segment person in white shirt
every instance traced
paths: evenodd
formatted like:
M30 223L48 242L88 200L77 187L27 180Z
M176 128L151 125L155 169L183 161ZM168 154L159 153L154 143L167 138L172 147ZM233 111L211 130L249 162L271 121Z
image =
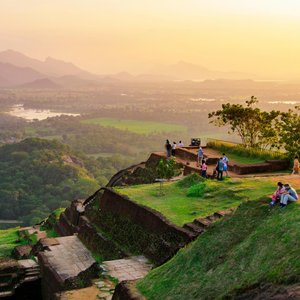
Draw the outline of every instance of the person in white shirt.
M176 142L173 142L172 149L172 156L175 156L176 149L177 145Z
M228 166L229 160L227 156L226 157L225 153L223 153L223 157L222 159L224 164L224 168L223 170L226 174L227 177L228 175Z

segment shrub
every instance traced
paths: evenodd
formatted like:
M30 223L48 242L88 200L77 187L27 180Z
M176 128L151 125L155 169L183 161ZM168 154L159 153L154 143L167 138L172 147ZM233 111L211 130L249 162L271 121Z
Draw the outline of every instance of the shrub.
M189 188L187 194L188 197L202 197L204 195L204 191L206 186L206 184L205 182L201 182L199 183L194 185Z
M197 173L193 173L189 175L184 177L183 179L177 182L177 184L179 187L188 188L198 183L205 181L205 179L198 174Z

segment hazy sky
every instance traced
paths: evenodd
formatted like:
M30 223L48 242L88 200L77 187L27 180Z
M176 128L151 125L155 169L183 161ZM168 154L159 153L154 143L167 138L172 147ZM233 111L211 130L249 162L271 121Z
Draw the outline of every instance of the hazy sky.
M143 72L158 64L169 64L182 60L202 65L215 70L242 71L249 73L261 74L269 78L300 77L300 0L148 0L0 0L0 50L11 49L17 50L33 57L43 59L47 56L72 61L82 67L98 73L114 72L126 70L133 72Z

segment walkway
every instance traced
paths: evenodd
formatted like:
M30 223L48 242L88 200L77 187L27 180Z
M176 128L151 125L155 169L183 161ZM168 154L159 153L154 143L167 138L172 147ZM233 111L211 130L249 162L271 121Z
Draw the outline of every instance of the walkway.
M102 267L104 270L104 274L116 278L120 282L126 280L134 280L142 278L151 270L152 266L147 259L143 256L137 256L123 259L108 261L103 262Z

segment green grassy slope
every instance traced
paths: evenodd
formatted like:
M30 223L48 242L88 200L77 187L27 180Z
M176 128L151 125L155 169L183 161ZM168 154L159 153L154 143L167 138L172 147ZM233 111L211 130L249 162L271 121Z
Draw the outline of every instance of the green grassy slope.
M217 181L207 180L202 195L191 197L188 196L189 192L189 187L185 187L175 182L165 183L163 187L164 195L158 197L159 189L159 184L152 184L132 186L124 188L115 188L119 193L127 195L130 199L138 203L152 208L160 212L176 225L182 226L184 223L189 222L199 217L204 217L217 211L235 207L244 201L257 199L261 196L271 194L276 188L276 180L269 178L263 178L243 179L234 178L228 179L221 182Z
M12 251L16 246L20 245L25 244L25 242L20 240L18 233L19 228L12 228L10 229L4 230L0 230L0 258L4 257L8 257L10 256Z
M227 217L216 223L206 232L185 249L181 250L172 260L151 272L137 284L138 288L149 300L154 299L219 299L233 296L237 293L262 283L285 284L291 284L300 281L300 204L291 204L285 209L276 208L270 209L266 203L266 199L258 201L250 201L241 205L231 218Z

